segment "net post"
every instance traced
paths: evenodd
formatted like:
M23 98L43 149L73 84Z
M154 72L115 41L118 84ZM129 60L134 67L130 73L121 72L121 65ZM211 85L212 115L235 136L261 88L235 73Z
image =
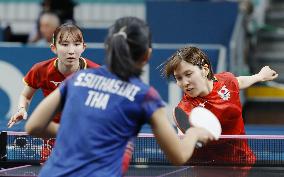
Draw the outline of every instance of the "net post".
M0 157L1 157L0 161L6 161L7 157L7 148L6 150L7 144L7 133L6 131L2 131L0 135Z

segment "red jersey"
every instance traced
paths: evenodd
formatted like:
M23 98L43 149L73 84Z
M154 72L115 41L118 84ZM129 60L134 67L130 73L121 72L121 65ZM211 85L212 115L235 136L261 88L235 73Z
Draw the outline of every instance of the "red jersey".
M214 81L212 91L208 95L201 97L197 97L193 98L184 94L184 95L178 106L181 108L189 115L191 111L194 107L201 106L207 108L217 116L221 124L222 130L222 135L244 135L245 131L243 119L242 114L242 106L240 100L239 91L239 87L238 82L236 78L233 74L228 72L223 72L225 73L215 74L216 81ZM244 140L240 143L228 142L228 140L221 140L212 143L220 147L221 152L215 152L218 148L211 152L205 155L200 153L199 155L206 157L212 157L216 161L218 158L221 162L228 161L233 162L238 159L231 158L231 156L243 156L244 160L251 164L255 162L255 157L248 145L247 140Z
M56 58L51 58L53 59L46 60L35 64L29 71L24 78L24 82L29 86L35 89L41 89L45 97L48 95L58 87L60 83L66 79L64 75L59 72L57 65L58 59ZM92 68L96 68L100 66L88 59L82 58L81 56L80 61L80 69ZM59 122L60 118L60 114L57 114L54 119L54 122Z

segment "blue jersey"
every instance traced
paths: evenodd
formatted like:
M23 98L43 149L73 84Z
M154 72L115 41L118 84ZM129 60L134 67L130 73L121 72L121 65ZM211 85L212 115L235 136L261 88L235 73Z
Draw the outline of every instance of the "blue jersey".
M122 159L127 142L138 134L143 124L149 123L151 116L157 109L166 106L154 88L145 84L138 78L134 77L127 82L123 81L106 69L106 67L102 67L98 69L90 69L81 71L75 74L64 82L59 87L62 99L63 109L60 126L57 136L55 147L50 157L41 171L40 176L56 177L58 176L83 177L87 176L98 177L104 176L111 177L115 177L122 176Z

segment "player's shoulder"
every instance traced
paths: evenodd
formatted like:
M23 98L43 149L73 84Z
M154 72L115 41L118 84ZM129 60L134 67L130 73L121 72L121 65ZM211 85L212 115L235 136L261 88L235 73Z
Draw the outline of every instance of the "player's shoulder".
M230 80L236 77L235 76L233 73L229 72L222 72L220 73L214 75L214 76L217 80L222 81Z
M82 57L79 59L81 59L84 65L84 69L89 68L97 68L101 66L90 59Z
M147 86L146 89L147 87L145 94L146 92L145 97L146 101L148 99L161 99L161 97L157 90L153 87L151 86Z
M154 87L150 85L145 83L139 79L137 79L137 82L133 82L136 86L140 88L139 95L145 99L143 100L151 100L155 99L153 100L161 99L161 97L159 93Z
M49 67L51 65L55 65L56 59L58 58L54 57L56 58L53 58L45 60L39 62L34 64L32 68L33 69L40 69Z
M217 74L215 76L218 82L222 85L224 84L230 87L238 87L238 81L236 77L233 73L229 72L225 72Z

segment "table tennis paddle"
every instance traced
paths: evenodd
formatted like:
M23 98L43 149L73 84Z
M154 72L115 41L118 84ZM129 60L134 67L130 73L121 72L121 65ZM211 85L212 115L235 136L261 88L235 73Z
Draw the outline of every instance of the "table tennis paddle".
M178 128L185 134L186 130L192 126L195 127L200 127L205 129L211 133L214 137L215 139L219 139L222 130L221 127L220 123L218 119L212 112L207 109L203 107L197 107L193 108L189 116L182 109L178 107L177 106L174 110L174 121L175 121ZM202 143L198 142L196 147L202 147Z
M179 107L175 107L174 110L174 115L173 113L174 120L177 126L182 132L183 133L185 133L188 128L189 130L190 126L188 118L188 115Z

